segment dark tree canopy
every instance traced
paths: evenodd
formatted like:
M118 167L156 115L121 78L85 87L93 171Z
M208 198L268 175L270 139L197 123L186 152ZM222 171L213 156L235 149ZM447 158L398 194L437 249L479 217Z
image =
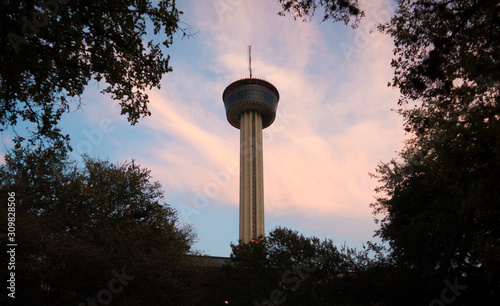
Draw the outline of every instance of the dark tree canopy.
M402 97L399 103L403 104L421 98L425 106L430 102L443 109L452 109L459 106L465 107L478 103L488 106L494 104L498 95L498 84L500 80L500 42L500 8L496 0L483 0L479 1L461 0L444 1L440 0L414 1L400 0L393 19L379 28L394 37L395 47L392 65L396 70L392 85L401 89Z
M395 43L394 58L392 62L395 72L391 85L400 89L401 93L399 105L404 107L398 111L404 116L406 131L414 133L423 140L427 141L431 147L437 142L443 142L442 135L435 135L443 130L456 131L469 128L472 122L488 125L495 124L499 119L500 63L500 5L494 0L471 1L467 0L435 1L398 1L399 6L393 19L387 24L380 26L381 30L385 31L393 37ZM407 109L403 106L416 101L422 105L415 109Z
M342 21L347 24L354 19L351 25L355 26L357 21L364 16L364 12L360 9L358 0L321 0L317 1L309 0L278 0L282 6L283 10L277 14L283 16L291 12L295 19L301 19L305 21L310 20L316 13L318 7L322 9L323 13L323 21L329 20L338 21Z
M176 8L174 0L162 0L155 4L147 0L136 0L118 1L114 0L92 1L43 0L39 1L8 1L0 3L0 129L4 130L21 121L27 121L35 124L34 136L52 139L67 139L57 126L62 114L69 110L71 102L80 103L79 98L92 80L103 81L108 85L102 90L120 103L122 115L127 115L131 124L135 124L141 116L149 115L147 89L159 87L162 75L170 71L169 58L162 53L161 46L168 47L172 44L174 34L180 30L179 12ZM160 35L161 44L145 36L152 33Z
M95 300L99 293L109 288L110 279L123 274L127 275L127 285L117 282L113 284L114 291L112 302L121 305L194 305L197 297L190 294L197 282L197 274L188 257L193 241L193 234L189 227L179 229L175 211L163 202L163 194L158 183L151 181L150 173L133 162L115 165L107 162L85 158L84 165L80 166L65 158L65 154L52 150L35 150L19 149L6 156L6 164L0 167L0 195L6 199L8 194L15 193L16 243L16 300L6 299L21 305L92 305L88 298ZM1 219L2 228L6 228L6 218ZM2 217L7 207L2 205ZM104 301L109 301L109 297L103 296Z
M472 284L466 293L492 301L500 293L500 206L500 57L500 6L493 0L473 1L465 0L435 1L398 1L398 8L392 20L380 28L393 36L395 43L395 57L392 62L396 74L391 85L400 89L399 112L405 119L404 127L409 134L409 138L398 159L382 165L377 170L381 184L377 191L384 193L373 206L376 213L384 213L378 235L389 241L401 264L421 269L423 274L434 277L435 285L440 287L443 279L460 275Z
M316 237L308 237L287 228L278 227L272 230L267 237L261 237L258 241L245 244L231 245L232 251L230 262L224 269L220 277L220 284L213 296L215 301L227 300L229 304L244 305L366 305L379 302L388 302L392 300L396 286L393 279L389 277L391 269L389 258L385 256L383 248L370 243L365 250L360 251L344 246L337 248L330 239L321 240Z

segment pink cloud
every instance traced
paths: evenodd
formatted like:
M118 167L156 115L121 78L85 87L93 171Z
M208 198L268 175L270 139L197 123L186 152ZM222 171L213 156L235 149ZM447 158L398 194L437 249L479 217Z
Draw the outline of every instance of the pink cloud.
M211 10L204 1L195 11L203 35L200 56L208 56L214 60L201 67L185 63L177 65L174 77L165 84L161 94L151 93L153 117L145 123L158 140L148 162L159 180L171 187L192 194L194 190L200 190L217 181L217 175L227 170L228 164L239 162L239 132L226 122L221 96L225 86L238 77L247 76L247 46L251 41L254 51L254 75L263 77L276 85L281 95L277 118L274 124L264 131L264 174L266 215L270 217L292 218L298 216L314 220L319 216L332 216L365 222L371 219L371 209L367 206L373 201L375 181L368 176L368 172L373 172L379 160L389 160L402 145L401 119L389 109L394 108L399 93L385 86L393 75L389 64L392 48L391 39L376 33L348 63L338 45L329 41L338 38L337 31L346 31L342 25L303 23L275 16L276 7L263 1L242 3L221 20L213 10L212 15L203 14ZM212 205L238 205L239 174L231 174L228 183L220 187ZM200 74L200 69L208 69L219 77L211 78ZM372 222L357 227L372 231ZM330 230L338 231L339 227L331 225ZM349 38L344 43L353 43Z

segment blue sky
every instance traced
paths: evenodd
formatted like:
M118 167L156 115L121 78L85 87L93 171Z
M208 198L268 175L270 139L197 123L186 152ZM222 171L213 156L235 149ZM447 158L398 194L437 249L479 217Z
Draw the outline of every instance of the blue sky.
M391 38L374 30L377 22L387 21L391 14L390 1L363 1L367 16L356 31L341 23L313 21L309 22L294 21L291 16L278 17L279 1L205 0L176 1L184 22L198 32L196 37L188 39L177 36L168 51L174 71L164 76L161 88L150 91L152 117L143 118L136 126L130 126L125 117L120 116L118 104L100 93L104 85L91 85L82 97L83 107L66 115L61 123L64 132L69 133L76 153L84 153L114 162L134 160L151 170L153 178L162 184L166 202L178 211L181 224L192 224L198 235L197 249L214 256L230 256L230 243L238 240L239 146L239 131L227 123L221 96L226 86L236 79L248 76L248 45L252 45L252 75L268 80L278 88L280 97L276 122L263 132L264 146L264 180L266 232L278 226L286 226L306 235L332 239L335 243L358 247L371 238L376 227L369 204L374 202L376 180L369 177L380 161L390 161L403 146L402 119L390 108L397 108L398 91L386 86L392 78L390 63L393 47ZM2 135L9 146L8 135Z

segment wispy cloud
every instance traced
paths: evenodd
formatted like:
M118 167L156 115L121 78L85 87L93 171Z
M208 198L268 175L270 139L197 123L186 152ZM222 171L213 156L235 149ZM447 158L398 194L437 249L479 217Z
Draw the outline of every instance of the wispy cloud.
M247 46L252 43L254 76L270 80L281 92L276 122L264 131L264 170L266 225L268 230L279 223L315 236L335 236L342 240L361 242L372 237L374 226L368 205L373 201L375 181L368 176L380 160L389 160L402 146L401 118L389 110L395 106L399 93L385 86L392 77L390 62L392 46L390 38L377 33L367 34L377 20L387 15L388 1L367 1L367 22L355 31L341 24L313 22L305 23L277 16L279 5L277 1L258 0L254 1L226 0L202 1L191 0L180 4L187 22L200 30L195 40L179 40L169 50L174 71L166 76L161 90L150 92L152 116L131 127L122 119L118 119L117 110L109 107L110 99L96 94L85 113L89 127L80 127L71 136L74 141L87 141L79 130L96 128L103 119L110 119L115 127L112 133L103 134L102 142L95 145L92 154L104 151L113 161L134 158L142 165L152 170L153 177L164 185L166 200L183 214L190 207L195 213L185 220L196 224L200 237L199 247L215 255L228 255L230 241L236 242L239 234L234 221L228 222L229 211L237 211L239 187L239 131L227 123L221 96L225 86L235 79L248 76ZM218 247L225 240L226 250L212 249L216 238ZM351 46L348 56L342 46Z
M342 26L314 22L303 23L276 16L277 6L266 1L232 1L236 4L220 14L208 2L192 7L192 13L200 30L199 53L210 54L213 61L197 69L209 69L217 78L195 72L189 65L176 67L180 72L166 84L168 95L152 95L154 118L146 123L155 132L167 134L169 139L159 144L154 153L155 173L162 173L158 179L186 191L201 190L214 178L209 174L225 169L228 162L239 161L238 149L239 133L226 122L221 96L223 90L232 80L248 75L247 45L252 42L254 53L252 61L255 75L264 77L276 85L281 95L277 120L274 125L264 131L265 195L266 214L272 217L291 218L298 215L314 219L324 215L367 222L371 213L368 205L372 202L375 183L368 175L380 160L387 160L400 148L403 137L400 120L391 110L399 94L385 85L392 75L389 65L392 46L389 38L375 32L359 52L352 54L348 62L339 46L342 32L357 33ZM238 176L233 176L229 185L221 189L213 205L238 205ZM373 224L359 227L373 230ZM346 43L356 43L348 36Z

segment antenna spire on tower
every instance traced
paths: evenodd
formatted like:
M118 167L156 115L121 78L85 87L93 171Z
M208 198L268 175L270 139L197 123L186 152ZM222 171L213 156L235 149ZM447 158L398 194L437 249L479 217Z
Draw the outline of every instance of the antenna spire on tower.
M242 78L228 85L224 91L222 97L225 106L227 119L231 125L240 130L240 166L239 239L244 243L249 243L265 235L264 208L263 158L263 141L262 130L272 124L275 119L279 98L279 91L270 83L260 79L253 79L251 72L251 46L249 46L249 62L250 78Z
M251 45L249 45L249 66L250 78L252 78L252 74L251 61Z

